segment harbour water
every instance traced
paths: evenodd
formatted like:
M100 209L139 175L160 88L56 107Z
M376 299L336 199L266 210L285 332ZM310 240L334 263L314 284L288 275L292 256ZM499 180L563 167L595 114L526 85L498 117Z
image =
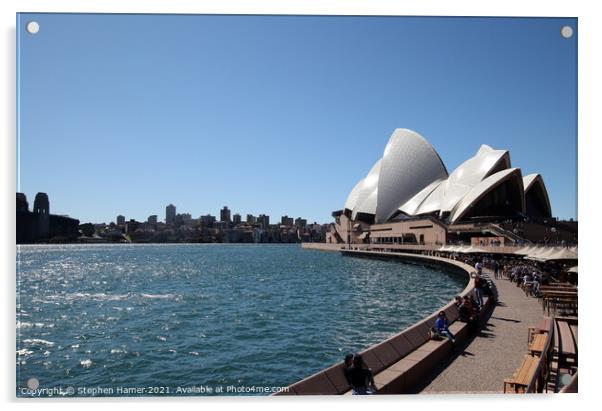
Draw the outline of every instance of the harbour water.
M450 300L465 286L466 278L443 269L399 262L342 257L339 253L304 250L297 245L55 245L19 246L17 254L17 395L177 395L263 395L271 393L256 388L286 386L338 361L348 352L359 351L420 320ZM37 391L25 389L32 378L40 383Z

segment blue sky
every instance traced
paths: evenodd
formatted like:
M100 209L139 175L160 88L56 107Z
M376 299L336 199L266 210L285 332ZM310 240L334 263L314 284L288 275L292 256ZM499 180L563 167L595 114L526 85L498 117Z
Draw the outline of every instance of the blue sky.
M52 213L68 214L85 222L113 222L117 214L141 220L154 213L164 218L166 204L175 203L178 212L216 215L224 204L240 214L269 214L275 221L285 214L320 222L331 222L330 212L341 208L349 192L381 155L392 131L397 127L415 129L434 145L450 172L477 151L481 143L510 151L512 163L526 173L541 172L548 189L555 217L577 218L577 19L539 18L328 17L268 16L20 14L18 18L19 141L18 190L26 193L31 206L36 191L49 193ZM24 28L31 19L40 23L40 32L31 36ZM560 27L570 25L576 34L568 40L560 36Z

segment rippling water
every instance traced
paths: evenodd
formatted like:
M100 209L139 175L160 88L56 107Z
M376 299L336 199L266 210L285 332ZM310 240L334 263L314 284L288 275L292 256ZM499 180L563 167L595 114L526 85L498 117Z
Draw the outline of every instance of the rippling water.
M305 250L296 245L121 245L20 246L17 255L18 272L17 331L17 394L22 395L30 377L39 380L39 388L73 387L76 395L104 394L93 390L98 387L113 389L112 395L123 395L116 391L119 387L166 387L142 394L187 394L176 387L223 387L286 386L340 360L347 351L358 351L377 342L423 318L447 302L465 286L466 278L440 269L413 264L346 257L336 253Z

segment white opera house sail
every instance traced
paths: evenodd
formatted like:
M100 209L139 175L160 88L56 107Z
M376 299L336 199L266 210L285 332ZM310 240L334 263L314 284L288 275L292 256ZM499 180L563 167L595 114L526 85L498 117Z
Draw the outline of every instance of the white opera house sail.
M509 152L482 145L473 157L468 159L449 174L442 160L432 145L417 132L406 129L395 129L385 148L382 158L378 159L367 175L356 184L350 193L341 212L346 214L351 220L371 224L379 224L399 220L417 218L421 216L435 218L445 224L455 224L480 218L551 217L551 209L546 188L541 175L533 174L523 177L520 168L512 167Z

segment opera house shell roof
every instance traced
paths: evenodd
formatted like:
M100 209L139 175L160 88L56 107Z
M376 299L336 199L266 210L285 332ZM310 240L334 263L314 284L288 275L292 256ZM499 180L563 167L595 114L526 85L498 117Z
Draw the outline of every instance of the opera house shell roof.
M483 144L474 156L464 162L450 174L432 145L418 133L407 129L396 129L391 136L381 159L376 162L367 175L354 186L345 203L345 210L351 213L352 220L362 220L367 222L384 223L394 218L399 219L421 216L434 216L450 224L481 217L504 217L527 216L541 218L551 217L551 209L546 187L540 174L532 174L523 177L519 168L512 168L508 151L495 149Z

